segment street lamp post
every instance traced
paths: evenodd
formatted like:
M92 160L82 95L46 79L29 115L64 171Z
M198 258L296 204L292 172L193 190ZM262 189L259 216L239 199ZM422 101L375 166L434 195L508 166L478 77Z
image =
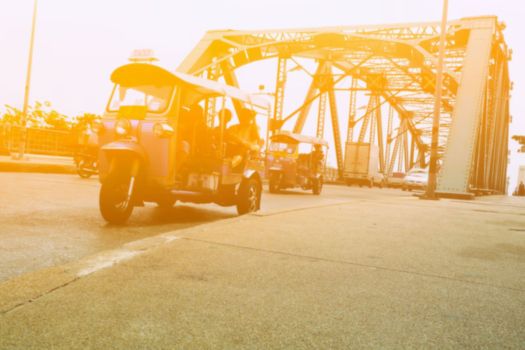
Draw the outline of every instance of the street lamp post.
M36 26L37 8L37 0L34 0L34 4L33 13L31 34L30 41L29 54L27 70L25 88L24 101L22 114L21 119L21 128L19 149L19 153L18 158L23 159L25 151L26 146L27 128L26 126L27 122L27 116L29 96L30 90L31 74L33 53L35 30Z
M434 112L432 128L431 151L430 155L429 174L427 190L425 194L422 198L435 200L439 198L436 196L437 174L437 164L439 140L439 128L442 93L443 71L445 47L446 31L448 7L448 0L443 0L443 11L441 25L441 29L439 47L439 53L436 77L436 88L435 95Z
M271 124L273 119L271 115L271 109L268 113L268 115L266 129L265 151L265 154L269 153L268 152L269 141L271 132L272 126ZM266 92L265 90L265 86L261 84L260 86L259 84L259 92L255 93L252 93L252 95L266 95L271 97L275 97L276 96L276 92Z

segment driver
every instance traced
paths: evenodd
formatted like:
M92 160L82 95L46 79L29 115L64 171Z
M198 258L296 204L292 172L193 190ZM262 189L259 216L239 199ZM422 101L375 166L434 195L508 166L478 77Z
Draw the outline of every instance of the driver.
M313 151L311 152L312 164L313 168L314 166L314 171L318 171L318 170L322 169L324 159L324 155L323 150L321 145L315 143Z
M242 108L238 114L239 124L234 125L228 128L227 132L229 137L231 141L239 145L244 146L246 149L259 151L262 139L260 138L258 128L255 121L255 117L256 113L248 108Z
M242 108L238 114L239 123L228 128L227 133L228 140L232 143L233 149L232 153L234 154L232 161L232 167L239 165L247 151L251 151L258 152L263 142L259 135L258 128L255 121L256 112L247 108Z

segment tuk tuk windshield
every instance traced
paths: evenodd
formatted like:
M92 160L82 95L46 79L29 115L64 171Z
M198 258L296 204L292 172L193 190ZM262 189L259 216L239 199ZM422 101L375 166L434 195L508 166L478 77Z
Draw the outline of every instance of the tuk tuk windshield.
M289 154L293 154L295 152L297 145L284 143L278 142L272 142L269 147L269 150L273 152L285 152Z
M108 107L109 111L116 112L123 106L146 106L148 112L157 113L162 113L167 109L173 92L174 87L169 85L163 86L144 85L128 87L117 84L114 90Z

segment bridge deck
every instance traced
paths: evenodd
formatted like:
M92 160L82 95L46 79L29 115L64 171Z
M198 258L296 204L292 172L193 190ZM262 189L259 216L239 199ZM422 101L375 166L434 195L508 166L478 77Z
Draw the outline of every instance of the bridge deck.
M111 343L113 348L199 348L211 346L225 348L254 348L449 347L520 347L525 341L521 326L524 322L525 281L522 277L525 260L525 216L523 199L497 196L485 197L475 201L441 200L437 202L422 201L402 191L328 186L324 197L293 193L264 196L264 210L259 214L237 218L229 208L180 206L165 214L152 207L138 209L138 217L125 228L106 227L98 216L96 205L96 180L81 181L67 175L25 175L17 174L18 190L5 186L0 197L3 217L0 244L5 257L18 250L20 262L33 244L40 243L40 253L67 248L56 256L57 266L16 277L0 283L0 348L18 347L22 348L41 347L68 348L80 344L85 348L99 348ZM96 248L82 257L66 258L79 243ZM0 174L3 184L14 184L13 174ZM58 231L68 231L69 241L59 241ZM29 197L36 198L29 206L22 206Z

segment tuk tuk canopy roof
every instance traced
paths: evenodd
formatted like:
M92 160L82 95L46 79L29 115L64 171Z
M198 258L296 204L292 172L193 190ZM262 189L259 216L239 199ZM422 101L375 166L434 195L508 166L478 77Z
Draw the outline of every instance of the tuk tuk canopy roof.
M282 131L274 135L270 138L272 142L279 142L291 144L305 143L315 145L320 145L328 147L328 142L325 140L320 138L293 133L289 132Z
M143 85L185 85L189 87L198 95L200 95L204 98L224 96L229 97L259 108L266 109L270 108L271 104L267 99L247 93L235 87L227 85L211 80L205 79L179 72L171 72L158 66L152 64L138 63L131 63L118 68L111 74L111 80L113 83L128 87Z

